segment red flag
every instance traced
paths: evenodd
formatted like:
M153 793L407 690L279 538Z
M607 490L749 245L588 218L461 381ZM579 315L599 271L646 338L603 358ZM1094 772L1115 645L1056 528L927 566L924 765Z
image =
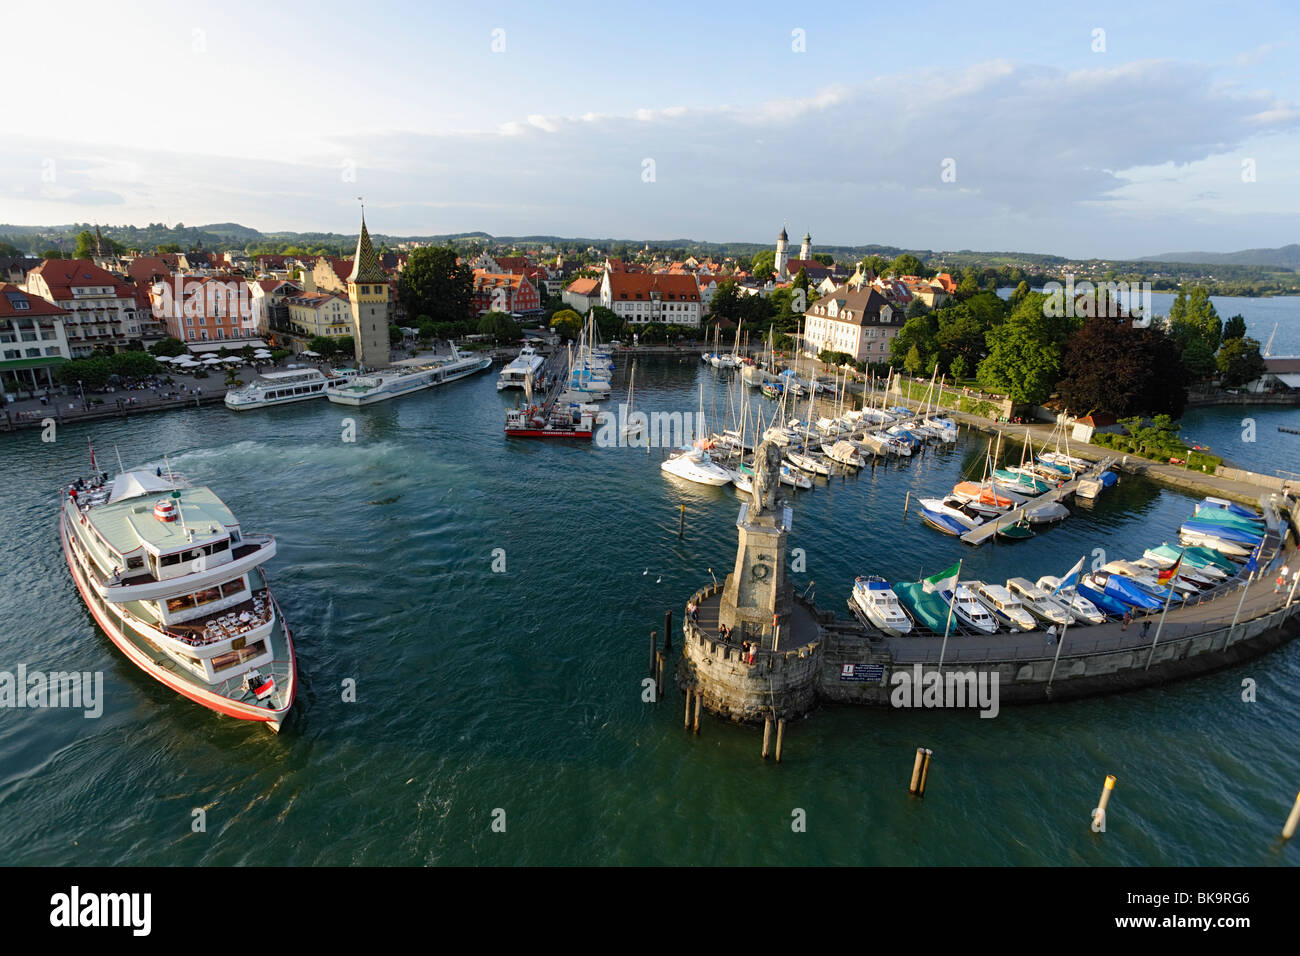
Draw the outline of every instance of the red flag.
M97 465L93 446L93 442L88 435L88 442L92 472L97 474L99 470Z
M1184 555L1181 552L1179 557L1176 561L1174 565L1167 569L1159 571L1158 576L1158 581L1163 582L1172 581L1177 575Z

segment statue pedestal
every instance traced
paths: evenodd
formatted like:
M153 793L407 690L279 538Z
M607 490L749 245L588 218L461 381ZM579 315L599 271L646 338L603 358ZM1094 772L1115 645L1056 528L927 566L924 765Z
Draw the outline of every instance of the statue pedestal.
M783 508L779 523L775 514L766 511L750 521L751 506L747 503L742 505L737 522L739 540L735 568L726 578L719 609L719 622L735 630L734 641L766 639L764 646L770 647L774 624L786 628L793 602L793 591L786 574L786 541L790 523L790 508Z

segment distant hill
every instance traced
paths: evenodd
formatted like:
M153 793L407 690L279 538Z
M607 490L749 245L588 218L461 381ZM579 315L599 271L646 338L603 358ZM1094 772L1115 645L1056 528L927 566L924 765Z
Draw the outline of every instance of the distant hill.
M1249 249L1228 253L1190 252L1169 253L1145 257L1148 261L1152 261L1223 265L1269 266L1295 270L1300 270L1300 244L1291 244L1278 248Z

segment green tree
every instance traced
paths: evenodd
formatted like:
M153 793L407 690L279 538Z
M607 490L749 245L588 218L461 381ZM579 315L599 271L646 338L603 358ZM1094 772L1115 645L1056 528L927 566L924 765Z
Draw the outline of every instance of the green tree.
M710 314L716 317L726 318L734 321L740 317L741 311L740 296L736 282L732 280L725 280L719 283L710 302Z
M1025 281L1020 281L1013 292L1009 299L1009 304L1013 307L1020 304L1030 292L1030 285Z
M182 341L173 337L167 337L149 346L148 351L155 356L162 356L175 357L186 353L187 349Z
M390 347L396 347L402 345L405 339L405 334L400 326L390 323L389 327Z
M55 259L55 260L63 258L63 253L57 249L52 248L44 251L42 254L42 259Z
M917 257L909 253L903 253L894 259L888 266L888 271L896 276L911 275L925 277L926 273L925 267Z
M80 260L91 258L95 253L95 235L89 230L83 230L76 235L76 245L72 258Z
M598 331L602 340L608 341L616 337L625 323L613 309L598 305L592 307L590 311L596 323Z
M422 247L411 252L398 282L398 296L408 314L427 315L434 321L458 322L467 320L471 313L473 274L468 265L458 264L456 252L448 247Z
M1169 317L1169 334L1180 352L1185 351L1192 341L1199 339L1207 346L1211 355L1219 349L1223 333L1222 321L1209 297L1208 289L1203 286L1194 286L1190 292L1180 289L1171 307Z
M311 339L308 344L308 350L315 352L324 357L329 358L335 355L339 349L338 343L335 339L324 336L316 336Z
M335 350L335 354L350 357L355 357L355 341L353 336L344 336L334 340Z
M951 362L949 366L949 373L954 381L961 381L965 379L968 372L968 368L966 360L962 355L958 354Z
M576 339L581 332L583 321L581 316L576 312L570 309L565 309L555 314L552 318L550 325L552 329L568 340Z
M775 252L771 250L762 250L753 257L751 269L751 275L758 279L765 280L773 276L775 272Z
M826 253L814 253L812 257L814 260L827 267L833 268L834 264L834 258L832 254Z
M111 374L131 380L144 378L156 374L160 369L160 364L154 356L142 351L126 350L109 356L107 360Z
M798 273L792 283L793 288L800 289L805 292L805 301L807 301L807 293L810 285L807 273L806 268L801 266Z
M913 344L908 350L903 361L903 366L906 371L913 374L919 374L926 366L926 362L917 345Z
M911 300L905 312L905 318L909 319L924 315L931 311L919 297Z
M1205 340L1198 337L1188 341L1181 354L1181 362L1194 382L1201 382L1209 380L1217 370L1216 355Z
M938 320L934 313L928 313L907 320L891 341L891 362L905 365L913 347L917 350L916 371L928 364L930 356L937 356L939 351L938 336Z
M1266 369L1260 350L1260 343L1251 337L1234 337L1225 341L1216 358L1216 365L1220 378L1220 384L1226 388L1236 388L1263 376Z
M1246 333L1246 324L1243 316L1239 314L1233 316L1226 320L1223 327L1222 338L1224 343L1233 339L1241 339L1245 337Z
M478 334L491 336L496 342L515 342L522 338L522 332L517 322L508 314L498 311L487 312L478 322Z
M874 276L882 276L889 268L889 261L878 255L873 254L864 258L861 262L860 266L864 272L869 272Z

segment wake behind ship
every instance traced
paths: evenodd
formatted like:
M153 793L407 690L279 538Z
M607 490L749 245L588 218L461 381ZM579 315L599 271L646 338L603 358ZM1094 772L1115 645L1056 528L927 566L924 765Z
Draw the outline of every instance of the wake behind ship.
M223 715L264 723L277 733L295 698L297 675L292 639L260 566L276 555L275 539L267 534L244 534L230 509L207 487L196 487L179 474L134 470L109 478L106 472L72 484L63 498L59 533L71 573L84 602L101 627L132 663L171 689Z

